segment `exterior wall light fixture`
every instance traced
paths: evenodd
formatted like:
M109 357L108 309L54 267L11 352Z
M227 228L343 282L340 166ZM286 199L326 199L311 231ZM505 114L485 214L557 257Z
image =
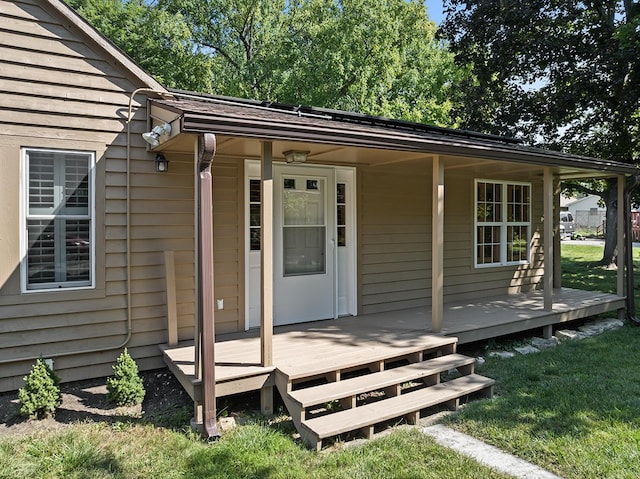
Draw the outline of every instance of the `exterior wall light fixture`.
M158 153L155 158L155 168L157 172L167 172L168 170L168 164L169 162L163 154L159 153Z

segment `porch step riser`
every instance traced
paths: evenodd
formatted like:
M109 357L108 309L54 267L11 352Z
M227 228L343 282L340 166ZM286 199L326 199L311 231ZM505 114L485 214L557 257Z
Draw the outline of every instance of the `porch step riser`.
M304 365L299 368L292 366L286 368L278 367L291 383L298 383L324 377L336 377L338 381L343 373L366 368L373 370L379 370L389 363L405 359L412 361L417 361L428 358L455 353L457 338L432 336L428 341L423 339L423 343L410 346L400 347L398 354L390 355L388 346L368 348L364 351L359 351L358 348L326 356L310 357L305 357ZM367 357L367 361L362 361L363 356Z
M458 354L452 354L437 358L364 375L353 378L293 391L288 394L298 405L301 410L317 405L336 400L351 399L362 394L387 389L413 381L419 380L433 384L437 384L441 373L456 369L460 369L462 374L469 374L473 372L475 360Z
M374 427L391 419L404 417L410 423L417 422L423 410L437 406L444 406L450 409L457 409L460 398L475 393L492 394L494 381L474 374L475 359L460 355L455 353L456 345L454 337L452 341L440 342L429 348L415 346L402 352L381 357L369 354L366 361L358 361L355 356L332 357L315 367L307 368L307 376L300 370L276 371L276 385L304 442L311 448L321 449L323 440L342 434L362 431L369 438L373 433ZM442 375L449 371L456 371L462 376L446 381ZM345 371L357 371L359 375L343 379ZM328 383L309 385L309 381L322 378ZM395 365L400 360L410 364ZM332 402L339 406L335 408L329 407Z
M449 409L456 409L460 398L475 393L482 393L487 396L492 396L494 380L477 375L471 374L450 381L369 404L320 417L302 421L300 431L302 439L311 448L319 450L322 446L323 439L355 431L363 431L366 437L371 437L375 425L398 417L408 417L409 422L417 422L421 410L445 404Z

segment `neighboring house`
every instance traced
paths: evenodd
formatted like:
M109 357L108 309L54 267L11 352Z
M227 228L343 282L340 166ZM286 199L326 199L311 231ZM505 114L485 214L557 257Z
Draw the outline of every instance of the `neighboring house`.
M313 402L292 390L307 377L335 380L362 368L380 373L397 361L416 363L444 354L418 372L426 384L440 387L440 371L458 367L464 377L457 393L439 401L455 407L460 396L490 389L492 383L471 373L473 365L454 354L456 341L468 342L539 327L549 336L553 324L608 311L624 310L621 268L617 295L561 289L555 230L559 215L558 183L563 179L617 177L620 184L637 170L632 166L527 147L508 139L324 109L297 107L165 90L59 0L0 1L0 87L1 214L0 218L0 390L17 390L36 357L52 358L63 381L105 376L124 345L144 371L168 364L195 400L209 434L215 429L215 397L260 389L264 411L270 411L272 387L277 385L307 444L318 446L337 429L310 421L304 410ZM370 428L385 414L361 409L355 395L325 391L327 402L339 399L345 408L357 406L357 419L343 419L343 430ZM399 394L405 378L378 378L386 395L400 397L384 413L416 419ZM432 401L424 396L416 409ZM156 147L148 148L141 133Z
M561 207L572 214L576 229L581 230L599 230L602 232L606 217L606 208L601 203L600 197L595 195L589 195L578 199L561 197Z

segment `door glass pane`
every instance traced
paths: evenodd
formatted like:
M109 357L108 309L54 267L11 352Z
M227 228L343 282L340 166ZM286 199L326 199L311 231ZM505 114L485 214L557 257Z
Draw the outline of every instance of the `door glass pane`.
M313 189L301 189L285 188L283 192L284 202L284 226L299 225L306 225L325 226L324 197L324 181L320 180L313 180L313 183L305 182L296 182L297 186L303 185L303 188L308 186Z
M261 248L261 231L260 227L261 215L261 184L260 180L254 179L249 180L249 237L250 251L259 251Z
M325 259L326 245L325 196L325 181L321 179L306 179L293 183L292 179L286 179L283 191L283 271L285 276L325 273L326 269Z
M342 183L337 183L336 207L337 216L336 220L337 226L337 236L338 246L342 247L346 246L346 184Z
M253 203L255 204L250 204L250 225L251 227L256 226L260 226L261 204L259 203Z
M287 276L309 274L318 274L325 273L325 243L326 231L325 227L285 227L283 231L284 275Z

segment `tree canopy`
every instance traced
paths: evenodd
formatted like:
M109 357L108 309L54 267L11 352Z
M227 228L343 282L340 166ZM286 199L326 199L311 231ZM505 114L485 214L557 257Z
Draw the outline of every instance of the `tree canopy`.
M441 27L441 34L449 43L458 63L471 66L473 75L464 79L465 99L458 113L465 128L494 133L507 133L554 149L628 163L637 163L640 155L640 7L637 1L596 0L581 2L570 0L531 0L524 2L517 0L444 0L446 18ZM616 216L616 182L612 180L595 182L576 182L565 185L572 190L599 194L606 202L608 232L615 234ZM614 243L608 238L603 261L608 262L614 257Z
M348 110L446 126L455 126L457 120L451 115L462 91L457 86L465 74L465 69L456 66L445 45L435 38L436 26L429 20L424 4L418 0L184 0L70 0L70 4L117 45L166 86L216 94Z
M95 27L164 85L192 90L207 91L211 88L211 70L210 59L198 51L191 37L191 33L185 19L158 8L154 8L143 0L67 0L67 2Z

